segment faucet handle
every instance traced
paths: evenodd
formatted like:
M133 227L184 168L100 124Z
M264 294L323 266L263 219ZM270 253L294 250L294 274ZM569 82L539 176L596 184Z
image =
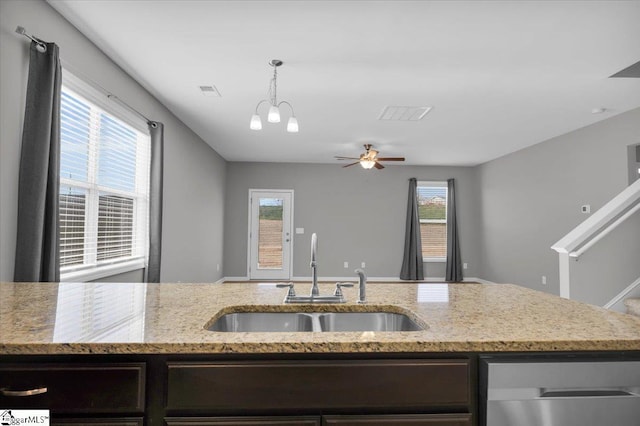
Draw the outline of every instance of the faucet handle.
M342 297L343 296L342 289L344 287L353 287L354 285L353 283L345 282L337 282L336 284L336 288L334 292L334 296Z
M277 283L276 286L278 288L288 288L287 298L288 297L296 296L293 283Z

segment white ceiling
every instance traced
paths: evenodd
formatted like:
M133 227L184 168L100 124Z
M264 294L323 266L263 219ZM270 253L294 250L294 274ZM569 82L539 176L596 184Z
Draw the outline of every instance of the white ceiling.
M308 162L335 163L333 155L354 156L363 151L362 143L372 143L382 156L406 156L408 165L476 165L640 106L640 79L607 77L640 60L640 2L588 1L253 1L50 0L48 2L228 161ZM278 98L293 103L301 131L293 135L285 131L288 110L280 124L267 124L262 110L263 131L250 131L248 122L258 101L266 96L273 69L267 63L273 58L285 61L278 73ZM382 122L376 119L386 105L433 106L433 110L418 122ZM215 85L223 96L219 98L202 96L200 85ZM596 106L608 109L602 114L590 113ZM126 102L127 93L115 93Z

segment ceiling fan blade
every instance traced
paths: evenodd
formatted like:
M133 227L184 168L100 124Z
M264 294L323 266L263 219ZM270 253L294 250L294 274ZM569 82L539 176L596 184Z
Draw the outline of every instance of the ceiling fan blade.
M342 160L359 160L359 158L351 157L334 156L335 159Z
M375 167L375 168L379 169L383 169L384 167L384 166L376 161L374 165Z
M405 158L403 157L384 157L380 158L377 158L378 161L405 161Z
M344 168L352 166L356 164L359 164L359 161L355 162L350 164L348 164L342 167Z

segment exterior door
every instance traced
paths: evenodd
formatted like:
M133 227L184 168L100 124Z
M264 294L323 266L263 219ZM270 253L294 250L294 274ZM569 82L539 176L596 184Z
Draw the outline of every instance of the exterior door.
M249 234L249 278L253 280L265 279L274 280L289 280L291 275L293 190L256 190L250 189L249 194L250 215Z

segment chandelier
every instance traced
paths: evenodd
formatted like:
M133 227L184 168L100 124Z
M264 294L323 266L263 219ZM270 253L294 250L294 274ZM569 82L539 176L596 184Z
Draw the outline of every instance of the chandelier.
M267 116L267 121L271 123L280 123L280 106L284 104L288 105L292 114L287 123L287 132L297 133L299 129L298 122L292 106L289 102L283 100L283 101L278 102L277 97L277 68L283 64L282 60L274 59L269 63L273 68L274 72L273 77L270 82L268 93L268 99L264 99L258 102L256 106L255 111L250 120L250 129L255 130L262 130L262 122L257 109L264 103L269 103L269 108Z

